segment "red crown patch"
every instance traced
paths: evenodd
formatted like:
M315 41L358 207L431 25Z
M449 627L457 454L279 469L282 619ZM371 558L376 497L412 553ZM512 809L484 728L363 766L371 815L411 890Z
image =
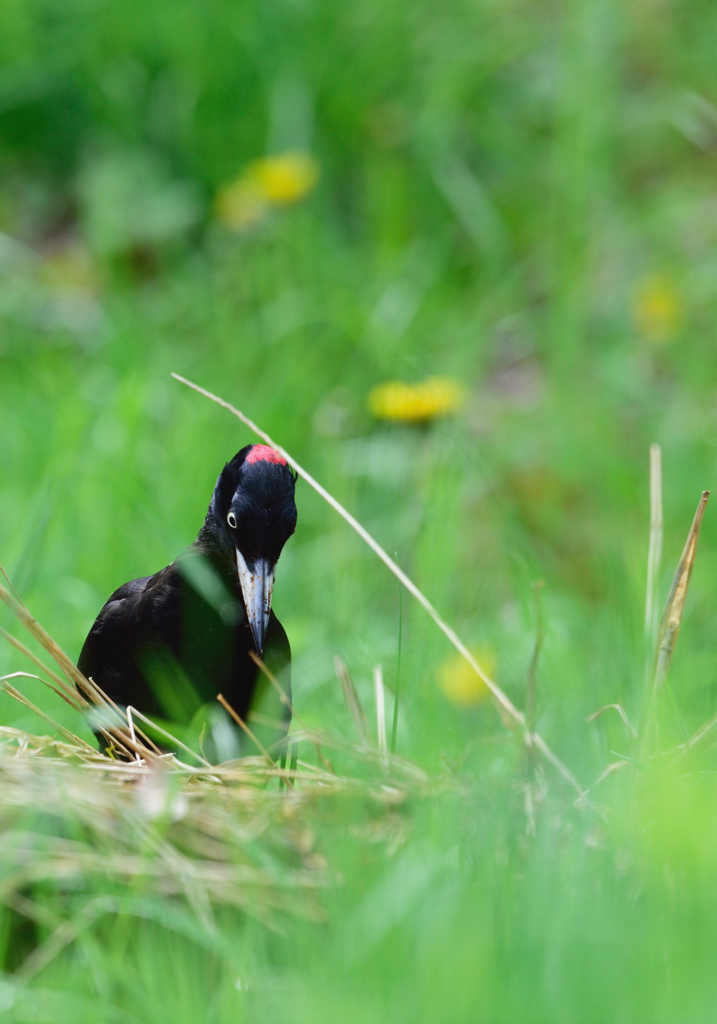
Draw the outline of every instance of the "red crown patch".
M286 465L286 460L279 453L269 446L262 444L257 444L252 447L246 457L245 462L251 464L262 461L266 461L275 464Z

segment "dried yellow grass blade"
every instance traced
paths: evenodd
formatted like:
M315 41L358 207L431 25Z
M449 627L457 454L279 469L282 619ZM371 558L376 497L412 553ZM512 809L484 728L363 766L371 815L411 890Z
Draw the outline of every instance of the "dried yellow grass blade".
M70 681L78 686L81 693L85 694L92 699L92 687L71 660L45 631L23 605L15 599L4 586L0 585L0 598L9 608L30 633L51 656L59 666ZM71 696L75 696L74 691Z
M350 525L422 606L451 643L460 653L487 687L505 725L520 735L527 746L538 751L543 758L576 790L580 798L585 797L585 791L568 767L556 756L537 732L533 732L528 728L525 718L494 680L487 676L467 647L420 590L364 527L321 485L264 431L233 405L176 373L171 373L172 377L227 410L235 416L267 444L284 457L289 465Z
M334 660L336 673L341 683L344 698L357 730L361 744L365 746L370 746L370 735L366 716L348 669L344 661L337 655Z
M615 703L602 706L586 718L587 723L595 720L608 710L616 710L628 730L634 738L637 738L637 732L628 718L626 713L622 705L618 703Z
M23 644L5 630L0 627L0 634L14 647L47 675L54 685L48 684L62 699L76 710L80 710L88 704L76 690L69 687L67 683L52 671Z
M9 683L7 679L19 677L36 679L41 682L46 682L39 677L28 673L20 672L2 678L0 682L3 690L14 699L25 706L48 723L68 741L94 753L93 748L79 737L58 723L18 691Z
M45 679L37 678L78 711L86 711L93 705L97 708L106 710L117 719L116 723L98 729L104 738L122 749L124 755L128 752L145 756L159 753L158 748L140 731L140 741L132 738L125 728L127 717L92 680L88 680L34 618L23 603L16 598L0 583L0 598L11 610L28 631L52 657L69 680L76 685L76 689L66 683L55 674L50 672L38 658L22 644L3 630L3 634L8 641L51 677L57 685L53 685Z
M672 762L673 764L686 755L695 752L699 753L712 748L717 741L715 737L715 732L717 732L717 715L714 715L695 732L686 743L681 745L673 752L674 756Z
M662 690L670 665L681 625L688 588L694 563L701 524L709 495L709 491L704 491L700 499L694 519L667 598L658 633L658 641L653 688L657 694Z

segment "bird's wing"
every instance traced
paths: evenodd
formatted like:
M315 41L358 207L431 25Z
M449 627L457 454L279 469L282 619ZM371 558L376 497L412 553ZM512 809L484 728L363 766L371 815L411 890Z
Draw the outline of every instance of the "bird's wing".
M136 651L148 642L171 650L175 640L178 598L176 572L170 566L151 576L129 581L113 593L101 610L86 639L78 660L78 667L115 701L122 704L134 703L139 693L143 694L146 687L141 669L136 660Z

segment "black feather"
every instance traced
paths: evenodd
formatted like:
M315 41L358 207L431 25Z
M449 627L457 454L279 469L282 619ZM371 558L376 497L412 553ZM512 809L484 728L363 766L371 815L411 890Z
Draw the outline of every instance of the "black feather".
M128 582L113 593L100 612L82 648L77 666L117 704L187 725L203 705L214 701L220 692L244 721L259 703L262 715L276 721L276 727L258 728L266 745L281 741L289 727L288 711L249 655L255 649L237 574L235 545L247 559L264 558L274 565L296 524L295 476L285 463L260 459L248 464L245 459L254 446L246 446L224 468L217 481L204 524L196 541L169 566L152 575ZM283 628L272 611L261 657L290 696L290 646ZM238 524L233 529L226 520L232 510Z

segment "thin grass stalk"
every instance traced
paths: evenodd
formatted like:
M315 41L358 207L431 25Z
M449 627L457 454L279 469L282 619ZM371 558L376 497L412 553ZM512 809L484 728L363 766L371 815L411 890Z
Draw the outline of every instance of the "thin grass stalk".
M11 610L30 633L51 656L60 667L69 680L80 687L81 692L88 692L88 681L71 660L39 624L24 606L17 601L4 586L0 585L0 598Z
M398 585L399 617L398 615L398 647L397 658L396 679L394 699L392 728L391 739L391 754L395 755L397 732L399 704L400 690L400 679L402 647L402 588L399 580ZM398 554L396 551L395 556L396 564L398 564Z
M381 665L375 665L373 672L377 722L377 745L384 767L387 763L387 749L386 732L385 709L385 696L382 669Z
M636 758L640 759L642 753L644 737L651 716L657 640L658 614L658 591L663 539L662 476L661 448L659 444L653 443L649 451L649 472L650 520L646 588L644 632L645 636L645 661L643 695L637 741Z
M531 732L535 727L535 714L537 670L544 637L541 610L541 594L545 585L543 580L539 580L532 584L534 595L536 622L536 633L533 651L528 671L526 686L526 719Z
M85 677L64 652L34 618L23 603L15 599L6 588L0 585L0 598L11 610L30 633L53 658L70 682L75 684L74 688L70 686L54 673L50 673L39 659L22 644L3 630L3 634L14 646L55 680L62 693L46 680L41 681L65 700L77 710L87 711L92 705L101 709L111 709L116 715L120 724L123 720L123 713L117 706L92 680ZM99 729L102 736L111 742L117 742L127 751L127 737L115 733L116 727ZM157 747L138 729L142 741L138 746L139 750L147 749L150 754L159 752ZM121 723L118 729L121 734L125 726Z
M614 703L602 706L586 718L586 722L591 722L595 720L608 710L615 710L620 716L624 724L633 738L636 739L638 734L629 719L622 705L618 703Z
M218 694L216 699L221 704L266 759L269 765L273 766L275 762L249 727L225 699L222 694Z
M184 750L206 768L213 769L211 763L198 754L172 734L158 725L149 718L141 713L133 706L132 711L134 717L138 718L167 739L173 744ZM155 750L158 750L155 745Z
M663 532L661 446L653 443L650 447L650 528L647 573L645 615L645 632L647 656L649 660L648 667L649 672L654 654L658 619L658 586L662 552Z
M334 660L336 673L341 683L345 701L358 732L361 744L365 746L370 746L370 736L367 719L356 690L347 667L341 658L337 655Z
M281 701L288 710L292 717L296 719L303 730L309 735L310 731L300 716L295 710L291 701L274 674L254 651L250 651L249 655L265 676L274 687L279 695ZM312 740L316 750L318 758L325 768L329 771L333 772L332 767L324 757L318 743Z
M178 374L171 373L175 379L224 408L233 414L267 444L276 450L287 462L358 534L422 606L438 627L473 669L489 691L506 727L519 734L527 745L537 750L540 754L577 793L579 798L584 797L586 792L569 768L555 755L539 734L530 732L524 716L497 684L485 673L469 650L456 633L439 614L432 604L380 545L356 519L279 445L244 414L229 403Z
M669 753L672 755L671 765L681 758L695 751L703 751L706 749L711 749L717 741L717 737L714 735L717 730L717 714L715 714L692 735L687 742L680 745ZM709 746L704 746L709 740Z
M0 572L5 579L12 593L19 604L27 610L25 605L20 595L13 584L9 576L3 566L0 563Z
M45 666L43 662L19 641L0 628L0 634L4 635L8 642L24 655L37 667L48 675L57 685L40 676L36 677L49 688L75 711L81 714L87 704L79 693L72 694L63 680Z
M6 681L11 678L30 678L45 682L37 676L29 673L17 672L1 678L2 688L7 694L32 711L49 724L69 741L95 753L94 749L82 739L55 721Z
M0 585L0 599L7 605L28 631L53 658L70 682L75 684L77 692L63 683L63 688L69 697L77 699L81 706L89 708L91 704L101 708L112 707L121 718L121 714L114 704L93 682L85 677L56 643L39 624L29 612L23 603L16 600L4 586ZM106 729L100 729L102 736L112 742L118 743L126 753L127 748L126 742ZM31 660L35 660L33 655L28 651ZM53 689L45 680L41 680Z
M98 706L104 708L110 708L117 716L120 722L124 719L129 726L129 719L126 711L114 702L90 677L87 681L92 688L95 695L98 699ZM134 724L133 728L140 740L140 746L145 747L153 754L159 756L161 752L154 742L138 727ZM136 709L134 709L134 715L141 717ZM119 727L124 730L124 723ZM148 718L143 720L150 721ZM156 728L153 723L149 722Z
M55 692L61 691L62 699L79 711L89 707L88 703L76 688L71 687L55 673L51 670L32 652L20 641L5 630L0 627L0 633L9 643L49 677L55 685L53 689L57 688Z

